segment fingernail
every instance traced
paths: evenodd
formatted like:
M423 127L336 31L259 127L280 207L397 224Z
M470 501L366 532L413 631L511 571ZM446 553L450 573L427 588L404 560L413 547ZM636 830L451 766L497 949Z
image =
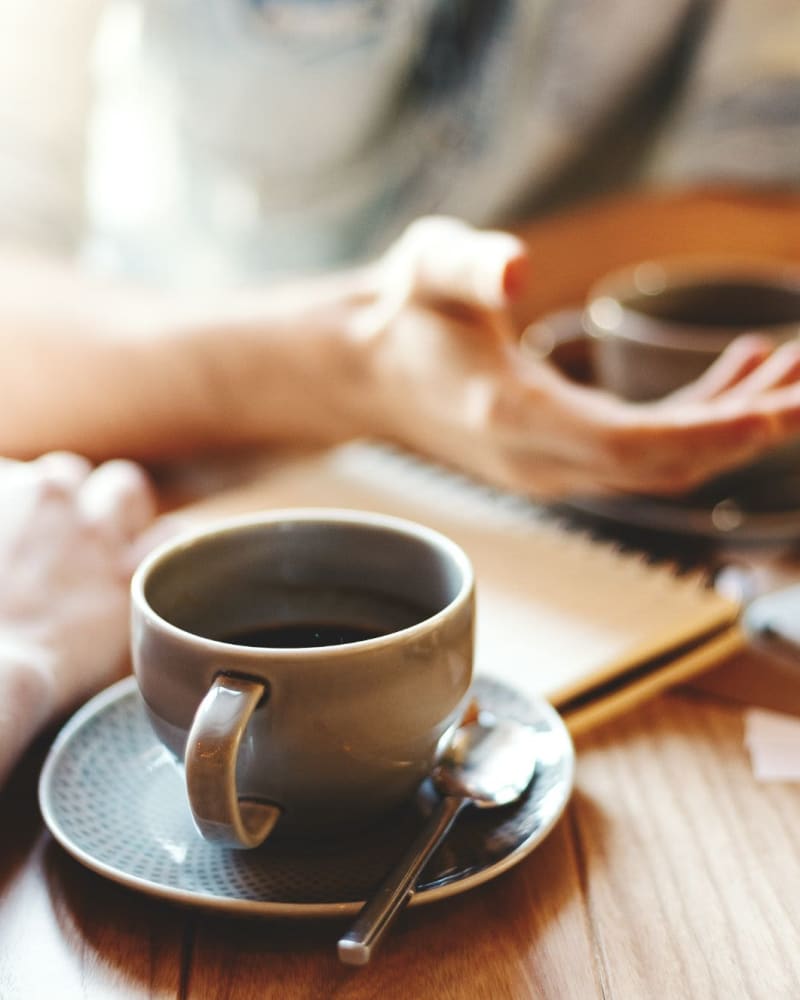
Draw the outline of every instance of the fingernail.
M506 234L490 234L483 238L496 241L491 250L491 254L484 258L485 263L479 278L481 287L479 294L482 301L488 308L502 309L522 294L528 285L529 262L524 251L519 248L518 241Z
M502 290L507 300L512 301L518 298L527 288L530 271L530 265L527 256L521 255L508 261L505 266L502 277Z

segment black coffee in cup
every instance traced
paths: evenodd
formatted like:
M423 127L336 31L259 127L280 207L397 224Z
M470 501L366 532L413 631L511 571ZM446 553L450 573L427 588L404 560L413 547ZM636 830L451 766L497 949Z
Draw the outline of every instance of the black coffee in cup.
M800 270L766 264L665 262L649 261L602 279L593 290L583 316L583 326L591 338L594 373L598 384L631 401L646 401L661 398L699 377L736 337L748 332L770 336L776 344L797 337L800 330Z
M235 626L208 633L210 637L233 645L271 649L311 648L342 645L360 642L401 631L429 618L436 610L420 606L394 595L364 592L347 588L335 589L307 587L287 588L278 595L273 588L260 587L256 593L239 592L240 608L256 609L263 600L265 608L279 609L262 615L253 610Z
M349 589L331 590L324 588L289 588L277 602L274 593L271 600L283 608L283 617L279 614L228 630L213 637L231 644L250 647L275 648L309 648L341 645L368 640L403 630L430 617L436 609L418 605L394 595L367 593ZM254 600L243 595L241 604L253 606Z
M710 277L700 281L685 279L685 283L666 287L654 294L634 293L621 302L624 308L680 328L684 326L707 329L714 333L719 329L742 332L800 322L800 287L783 286L762 281L719 277Z
M237 645L270 648L305 648L340 645L368 640L388 633L388 629L371 627L345 622L318 622L314 623L275 623L238 632L222 637L223 641Z

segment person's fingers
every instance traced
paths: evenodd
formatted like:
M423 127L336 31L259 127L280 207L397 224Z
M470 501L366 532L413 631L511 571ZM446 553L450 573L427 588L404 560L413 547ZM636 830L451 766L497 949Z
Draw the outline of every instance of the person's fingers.
M425 217L413 223L385 258L387 280L397 283L407 293L429 298L453 300L480 309L496 310L503 308L524 291L528 278L528 259L525 244L517 237L505 232L478 230L458 220L445 217Z
M737 337L715 361L698 379L679 389L660 401L659 405L665 406L710 400L731 389L759 368L772 352L774 344L769 338L755 333Z
M619 424L605 434L606 450L599 452L619 470L621 487L633 490L640 488L659 493L678 493L683 492L722 472L749 462L800 433L800 386L793 385L767 393L753 400L720 396L717 400L668 411L656 408L629 408L627 424Z
M715 399L666 408L658 405L624 404L610 396L588 390L566 394L559 400L561 417L548 436L512 434L510 427L523 427L520 414L513 414L502 440L517 439L510 468L492 470L493 478L504 480L519 488L529 476L531 493L556 493L563 487L592 494L609 492L681 495L713 477L747 463L800 435L800 368L795 368L788 349L780 366L773 369L774 379L785 383L753 397L722 393ZM524 441L530 442L526 459Z
M113 460L105 463L96 468L86 480L80 492L79 503L82 516L85 522L99 526L109 535L131 542L139 536L154 520L156 513L156 502L153 488L144 470L134 463L123 460Z
M796 383L800 378L800 343L793 341L781 345L761 364L746 377L730 388L727 393L728 397L743 398L751 398L769 391Z
M65 492L69 492L79 489L92 471L92 465L89 460L77 454L69 452L50 452L27 464L30 471L53 489Z

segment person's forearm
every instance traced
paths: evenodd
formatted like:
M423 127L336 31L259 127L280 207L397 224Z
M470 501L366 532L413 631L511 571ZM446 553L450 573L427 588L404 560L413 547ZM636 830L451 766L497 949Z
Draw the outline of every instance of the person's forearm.
M340 404L351 371L342 330L353 301L358 297L358 274L346 274L292 288L222 294L162 294L94 281L68 266L7 255L0 259L0 454L26 458L54 448L75 450L96 459L122 455L147 459L273 440L335 440L353 431Z
M0 454L25 458L53 448L73 449L96 459L119 455L151 460L210 449L275 441L308 442L338 441L352 434L398 432L378 411L386 405L364 352L355 347L348 331L372 294L362 272L350 272L289 287L214 295L198 292L165 295L98 283L69 268L0 256ZM606 271L650 256L717 252L767 255L800 260L800 197L729 192L635 194L604 200L518 228L530 245L532 281L515 310L519 327L550 310L582 302L589 286Z
M800 193L742 191L732 188L719 190L689 190L682 192L650 192L632 193L591 201L580 207L512 227L529 243L532 279L524 297L515 306L520 325L551 311L582 303L590 286L609 271L649 258L691 255L725 255L760 256L800 262Z

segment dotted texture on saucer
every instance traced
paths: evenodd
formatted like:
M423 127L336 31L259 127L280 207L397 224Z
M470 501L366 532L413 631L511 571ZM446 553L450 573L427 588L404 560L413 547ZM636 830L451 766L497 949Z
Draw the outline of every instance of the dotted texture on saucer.
M104 875L134 888L185 903L266 914L294 913L301 915L354 912L404 851L423 822L426 795L372 829L331 841L269 840L258 850L240 851L207 844L196 831L189 812L181 767L153 735L134 682L128 679L94 700L69 722L53 747L42 775L40 799L45 820L58 841L81 862ZM466 810L424 872L414 901L449 895L483 881L519 860L545 836L562 812L572 789L573 755L571 743L561 720L545 702L531 702L496 682L476 678L473 690L482 708L532 724L539 733L537 768L531 788L516 805L490 811Z

